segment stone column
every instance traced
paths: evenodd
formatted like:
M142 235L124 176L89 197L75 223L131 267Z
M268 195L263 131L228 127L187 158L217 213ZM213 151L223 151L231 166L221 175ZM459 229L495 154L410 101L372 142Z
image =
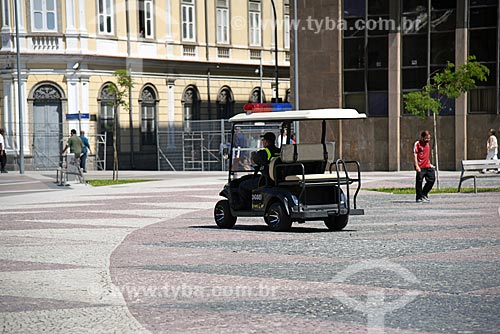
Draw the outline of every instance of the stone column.
M15 145L13 142L13 148L20 150L18 146L20 140L20 136L23 135L24 136L23 141L24 145L23 150L25 155L28 155L30 151L29 148L30 147L28 134L32 132L31 127L30 119L28 116L27 91L27 82L28 76L25 72L21 72L21 96L19 96L17 87L18 87L17 73L14 73L13 83L14 99L14 104L13 120L15 120L15 128L12 133L14 134L13 139L15 138ZM19 103L21 103L23 123L23 134L20 133L19 114ZM23 65L20 66L23 68Z
M76 28L75 4L75 0L65 0L66 14L66 29L65 33L66 47L66 52L73 53L79 52L78 44L78 40Z
M175 41L174 40L172 36L172 24L171 26L172 19L171 6L172 8L171 0L165 0L165 15L166 33L166 51L167 57L169 56L173 56L174 52L173 45L171 44Z
M388 123L388 171L399 171L401 164L400 140L401 102L402 94L401 89L402 85L401 80L402 75L401 72L401 49L402 45L401 27L400 5L399 1L391 1L390 8L390 18L396 23L394 27L388 34Z
M167 78L166 82L168 89L167 103L168 109L168 139L167 148L175 147L175 139L174 135L175 125L175 79L171 78Z
M2 0L1 12L2 24L1 29L2 39L1 43L2 47L2 51L11 51L13 48L11 33L11 27L14 27L13 21L11 24L11 12L13 12L13 7L12 9L9 0Z
M86 17L86 10L85 12L86 7L85 0L79 0L78 3L78 17L79 23L80 45L80 50L83 54L87 49L88 51L88 33L86 27L87 18Z
M400 171L400 126L401 104L401 32L391 32L388 36L389 41L388 78L388 95L388 147L388 167L389 171Z
M67 91L67 114L79 114L79 79L77 75L73 71L69 71L66 73ZM72 120L67 122L69 130L74 129L80 130L80 123L77 118L76 120Z
M3 103L2 105L4 113L4 121L2 125L5 131L6 137L6 148L13 148L13 140L12 135L15 133L14 124L16 124L17 117L15 115L14 92L14 85L13 78L11 73L2 75L3 91Z
M81 120L81 128L88 134L90 130L90 123L89 100L89 75L81 75L79 79L80 81L80 107L79 109L81 114L87 116L88 114L88 118L86 117Z

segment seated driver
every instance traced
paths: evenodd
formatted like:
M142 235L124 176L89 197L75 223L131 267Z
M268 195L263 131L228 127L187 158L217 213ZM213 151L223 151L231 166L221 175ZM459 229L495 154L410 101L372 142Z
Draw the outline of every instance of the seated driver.
M254 164L263 168L262 175L267 178L269 177L269 164L272 159L280 156L280 149L275 144L276 138L275 134L271 132L267 132L262 137L262 144L264 148L255 153L252 158ZM251 201L252 190L258 187L260 178L260 175L255 174L252 178L242 181L239 186L239 192L240 202L239 208L249 208Z

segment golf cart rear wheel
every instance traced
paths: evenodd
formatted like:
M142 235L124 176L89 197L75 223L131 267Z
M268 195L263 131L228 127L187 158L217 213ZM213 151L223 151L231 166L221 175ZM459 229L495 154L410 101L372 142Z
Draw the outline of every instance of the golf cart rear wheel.
M274 202L269 206L264 218L269 227L273 231L288 231L291 227L292 221L286 210L284 206L281 202Z
M231 228L235 225L237 218L232 215L230 210L229 201L227 200L221 200L215 205L214 212L214 218L217 225L220 228L230 229Z
M331 232L332 231L339 231L341 230L347 225L349 216L347 215L341 215L337 216L330 216L326 219L324 220L325 224Z

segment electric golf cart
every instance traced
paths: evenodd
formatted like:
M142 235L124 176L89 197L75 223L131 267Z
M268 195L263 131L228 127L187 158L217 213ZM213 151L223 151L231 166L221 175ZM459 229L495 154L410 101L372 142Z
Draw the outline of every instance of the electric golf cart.
M257 112L254 108L253 112L241 113L231 118L232 125L231 148L229 154L229 168L228 182L219 194L225 198L217 202L214 209L214 220L220 228L233 228L238 217L263 217L271 231L286 231L290 229L293 222L303 223L307 221L323 221L330 231L341 231L347 224L350 215L363 215L365 210L357 208L356 200L361 185L360 164L356 161L334 160L335 142L325 142L326 132L326 122L330 120L367 118L365 114L361 114L353 109L336 109L296 110L271 112ZM252 152L262 149L261 136L267 132L274 132L277 139L277 146L281 148L280 156L272 159L268 166L268 176L261 173L262 166L253 165ZM322 121L320 137L317 144L297 143L291 139L294 122L315 121ZM239 203L239 186L245 179L259 177L258 187L252 190L251 203Z

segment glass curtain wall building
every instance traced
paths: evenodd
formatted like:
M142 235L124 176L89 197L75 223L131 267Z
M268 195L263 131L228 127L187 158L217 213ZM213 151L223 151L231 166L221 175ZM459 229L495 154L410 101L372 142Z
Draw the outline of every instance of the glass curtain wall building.
M477 87L461 97L442 101L444 107L437 118L438 129L436 135L439 146L440 168L455 171L463 159L484 159L484 146L488 129L500 126L499 42L500 38L499 27L500 17L498 0L334 0L323 2L298 3L297 15L300 22L316 22L321 29L311 29L301 26L295 32L298 36L298 63L291 63L292 84L296 65L298 68L299 85L298 90L302 108L329 107L351 107L367 114L368 119L360 123L345 121L334 124L338 151L343 157L361 160L366 170L413 170L411 155L413 143L417 140L420 132L425 129L433 130L432 117L424 120L405 111L403 97L406 92L420 90L436 72L443 69L449 61L458 66L465 63L471 54L491 71L486 82L477 82ZM313 133L312 129L301 129L301 133ZM322 57L321 62L315 59L316 54ZM331 29L332 22L337 23L335 29ZM310 63L311 58L315 60L315 64Z

